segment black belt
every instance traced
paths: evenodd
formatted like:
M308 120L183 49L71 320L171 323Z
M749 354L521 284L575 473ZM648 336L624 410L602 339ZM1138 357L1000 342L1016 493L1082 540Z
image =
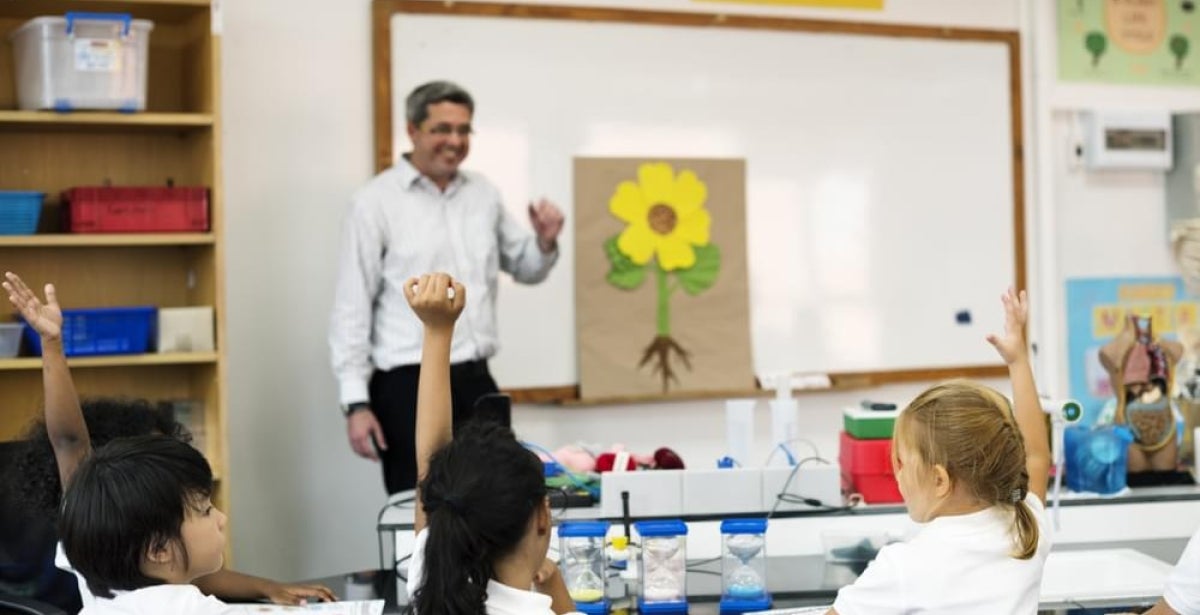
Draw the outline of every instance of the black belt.
M489 375L488 363L486 359L475 360L456 363L451 364L450 369L452 378L464 378L481 377ZM418 371L421 365L417 364L411 364L398 367L388 371Z

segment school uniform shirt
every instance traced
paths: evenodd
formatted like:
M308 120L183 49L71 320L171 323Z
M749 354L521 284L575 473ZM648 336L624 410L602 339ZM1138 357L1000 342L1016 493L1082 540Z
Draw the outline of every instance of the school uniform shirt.
M60 540L56 547L56 552L55 563L56 567L70 573L75 577L83 608L87 608L95 602L96 598L91 592L84 577L76 570L66 556L63 544Z
M485 605L486 615L554 615L551 608L552 600L549 596L534 591L517 589L500 583L494 580L489 580ZM417 534L410 559L406 587L410 601L424 581L424 552L428 534L427 527ZM583 615L573 611L572 615Z
M66 556L61 540L57 546L55 562L57 567L73 574L77 580L83 608L79 615L156 615L168 613L180 615L232 615L242 612L235 607L224 603L214 597L205 595L194 585L175 585L169 584L153 586L131 591L114 591L114 598L109 599L96 597L91 592L84 577L74 569Z
M391 168L381 173L357 192L344 228L329 335L333 369L339 384L339 397L342 404L367 401L369 380L375 368L383 371L420 362L423 326L408 304L402 286L409 278L435 272L446 272L467 287L467 305L455 325L451 349L451 363L492 358L498 349L496 303L499 270L510 273L518 283L531 284L543 281L558 258L558 252L542 253L533 232L519 223L504 207L498 190L482 175L461 169L443 192L406 159L402 158Z
M192 585L178 585L169 584L142 588L131 591L114 591L114 598L96 598L92 605L84 608L79 615L161 615L165 614L178 615L236 615L244 612L237 607L225 604L216 598L204 595L199 589Z
M939 517L924 525L910 541L884 546L855 583L840 589L833 607L840 615L922 614L927 615L1032 615L1037 612L1043 568L1052 543L1045 507L1038 497L1030 493L1025 501L1034 513L1040 533L1036 554L1029 560L1013 559L1013 512L997 506L971 514Z
M1172 609L1182 615L1200 615L1200 531L1196 532L1190 540L1185 550L1168 579L1163 598Z

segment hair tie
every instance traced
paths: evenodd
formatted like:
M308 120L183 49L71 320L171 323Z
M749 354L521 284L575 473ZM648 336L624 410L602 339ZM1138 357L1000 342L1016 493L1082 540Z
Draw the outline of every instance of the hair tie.
M463 504L461 500L458 496L452 494L444 497L443 502L449 510L457 514L461 514L463 511Z
M1023 500L1022 491L1019 487L1016 489L1012 490L1010 498L1012 503L1018 503Z

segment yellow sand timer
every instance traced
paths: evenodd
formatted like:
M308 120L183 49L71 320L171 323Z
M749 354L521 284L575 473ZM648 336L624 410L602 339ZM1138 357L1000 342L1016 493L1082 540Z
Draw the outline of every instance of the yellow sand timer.
M607 564L605 540L610 523L597 521L580 521L576 522L565 522L557 528L560 541L560 565L565 583L577 610L588 615L608 615L610 604L606 597L606 578Z

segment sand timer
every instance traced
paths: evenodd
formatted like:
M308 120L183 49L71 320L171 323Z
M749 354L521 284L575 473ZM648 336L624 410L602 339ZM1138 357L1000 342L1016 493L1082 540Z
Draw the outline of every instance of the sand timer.
M597 521L565 522L557 528L560 541L560 566L567 589L579 612L589 615L607 615L610 606L606 596L605 578L607 566L605 540L610 523Z
M687 613L686 582L686 542L687 526L682 520L661 520L634 523L640 539L640 567L641 593L638 603L640 613Z
M771 605L771 599L766 588L766 563L765 534L768 521L764 518L732 519L723 521L720 528L722 536L722 596L720 602L720 613L725 614L737 614L768 609Z

